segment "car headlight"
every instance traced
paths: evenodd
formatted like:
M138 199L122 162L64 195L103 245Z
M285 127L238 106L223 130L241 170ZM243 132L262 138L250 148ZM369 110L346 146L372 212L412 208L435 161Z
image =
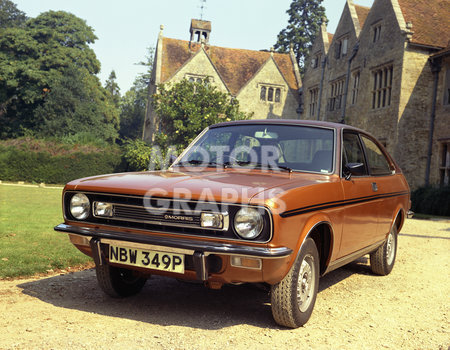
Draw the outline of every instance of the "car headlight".
M235 229L239 236L246 239L253 239L257 237L261 232L263 228L263 218L261 214L257 209L248 207L242 207L236 214L234 220L234 225Z
M77 193L71 198L70 203L70 212L72 216L78 220L82 220L86 219L89 215L90 209L90 203L88 198L85 194L79 193Z

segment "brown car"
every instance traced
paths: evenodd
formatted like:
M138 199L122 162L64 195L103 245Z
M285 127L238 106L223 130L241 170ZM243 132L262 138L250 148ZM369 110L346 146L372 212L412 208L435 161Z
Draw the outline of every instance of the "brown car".
M320 122L280 120L251 120L217 124L205 129L167 170L104 175L75 180L65 186L63 194L64 223L56 226L55 230L68 233L71 241L82 252L94 258L99 285L108 294L115 297L129 296L140 291L151 274L168 276L180 279L201 281L210 288L220 288L223 284L264 283L270 285L273 317L278 324L296 328L307 322L314 307L320 276L369 253L372 272L381 275L389 274L395 262L398 235L410 207L410 191L402 172L380 143L364 131L346 125Z

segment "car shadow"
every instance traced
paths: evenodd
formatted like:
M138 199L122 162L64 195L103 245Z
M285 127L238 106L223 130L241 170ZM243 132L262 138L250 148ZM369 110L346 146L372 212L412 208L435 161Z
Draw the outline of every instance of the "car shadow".
M234 285L225 285L221 290L213 290L206 288L201 283L188 283L165 277L153 276L147 282L142 292L137 295L122 299L114 299L104 294L98 286L94 269L81 271L27 282L17 285L25 294L59 307L114 317L119 317L142 322L166 326L173 325L198 328L208 330L220 329L239 324L247 324L262 328L285 329L274 322L271 314L269 288L252 284ZM369 273L364 262L356 262L327 274L320 280L319 293L354 274L364 274Z

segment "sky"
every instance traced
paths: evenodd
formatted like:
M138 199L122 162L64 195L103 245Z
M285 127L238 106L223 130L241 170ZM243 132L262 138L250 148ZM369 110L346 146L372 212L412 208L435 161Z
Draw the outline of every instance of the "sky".
M147 48L156 46L160 25L164 25L163 36L185 40L190 40L189 28L192 17L200 20L202 0L64 0L12 0L28 17L35 17L45 11L67 11L85 20L88 25L92 27L98 39L92 46L101 64L100 79L103 85L112 70L116 73L118 84L123 95L131 86L137 75L146 70L136 63L146 60ZM211 21L212 25L210 44L216 46L256 50L269 49L275 44L278 33L289 24L286 12L293 0L206 0L202 19ZM326 10L326 15L329 20L327 32L334 33L347 0L323 0L322 4ZM354 3L365 6L371 6L374 0L355 0Z

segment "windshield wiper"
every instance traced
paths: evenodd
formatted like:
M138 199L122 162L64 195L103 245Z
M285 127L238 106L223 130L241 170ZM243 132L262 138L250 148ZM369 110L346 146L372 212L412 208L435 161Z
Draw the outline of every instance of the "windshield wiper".
M258 162L244 161L238 161L234 163L240 166L242 166L249 165L260 168L266 168L272 170L277 170L277 169L281 170L285 170L291 173L293 171L292 168L286 166L280 165L275 166L277 167L264 167L262 163ZM228 164L226 165L230 165L232 164Z
M281 165L278 165L277 168L288 171L290 173L292 173L293 169L289 167Z
M210 166L221 166L225 168L229 165L226 163L218 163L213 161L209 162L205 162L200 160L194 159L192 159L192 160L180 162L174 165L177 166L195 166L200 165L209 167Z

